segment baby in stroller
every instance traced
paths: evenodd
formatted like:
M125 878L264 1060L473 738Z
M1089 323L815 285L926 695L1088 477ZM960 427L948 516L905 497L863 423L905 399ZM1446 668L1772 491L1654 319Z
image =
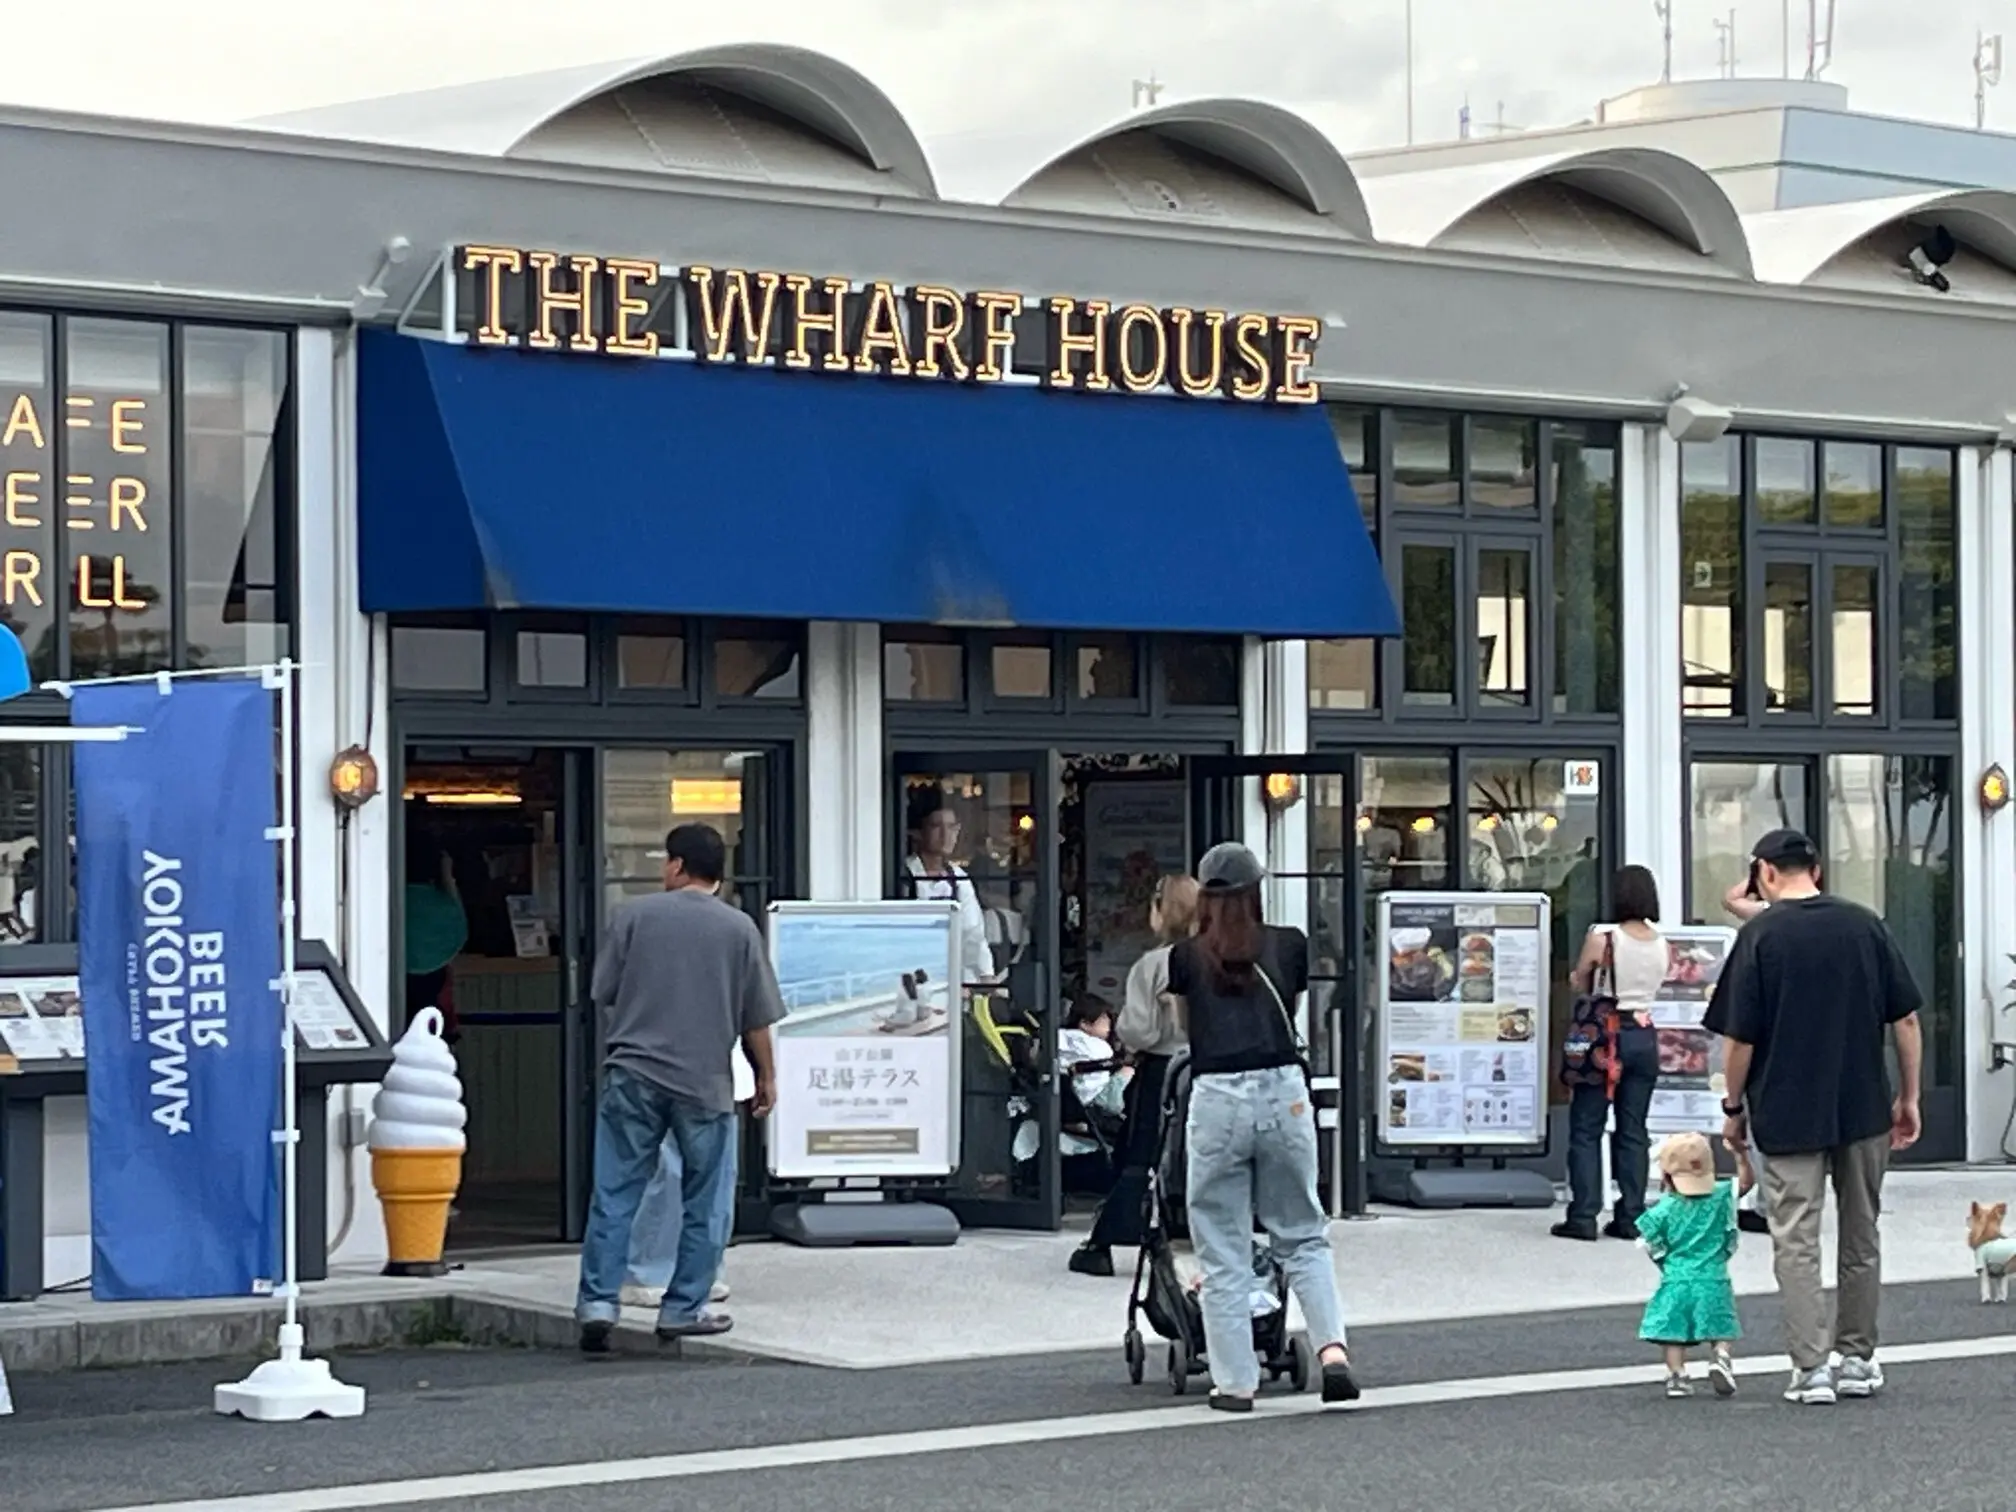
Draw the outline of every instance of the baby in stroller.
M1060 1150L1065 1161L1067 1183L1101 1192L1112 1179L1112 1157L1125 1129L1125 1093L1134 1073L1111 1042L1112 1010L1094 997L1067 1006L1065 1026L1058 1032L1057 1065L1062 1074ZM1017 1161L1031 1160L1040 1148L1040 1131L1025 1118L1017 1127L1014 1152Z
M1146 1372L1146 1345L1138 1323L1144 1313L1155 1334L1169 1342L1166 1369L1172 1392L1185 1395L1192 1377L1208 1372L1198 1272L1187 1270L1175 1244L1188 1240L1186 1127L1191 1079L1188 1052L1179 1052L1170 1064L1164 1084L1158 1158L1150 1174L1144 1224L1146 1239L1141 1247L1128 1305L1128 1324L1123 1343L1131 1382L1141 1384ZM1267 1244L1255 1238L1252 1343L1266 1379L1277 1380L1286 1374L1294 1391L1304 1391L1317 1371L1315 1350L1306 1338L1288 1332L1288 1278Z

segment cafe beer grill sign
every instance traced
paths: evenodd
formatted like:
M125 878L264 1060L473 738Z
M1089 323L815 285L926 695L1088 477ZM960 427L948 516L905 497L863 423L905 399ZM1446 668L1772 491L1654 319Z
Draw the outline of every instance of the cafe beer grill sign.
M1013 291L979 290L692 264L671 269L649 259L573 254L488 245L454 247L456 327L474 346L647 359L684 351L702 363L764 365L790 371L994 384L1032 372L1047 389L1100 394L1152 394L1270 404L1315 404L1321 395L1310 374L1323 323L1317 318L1055 296L1034 299Z

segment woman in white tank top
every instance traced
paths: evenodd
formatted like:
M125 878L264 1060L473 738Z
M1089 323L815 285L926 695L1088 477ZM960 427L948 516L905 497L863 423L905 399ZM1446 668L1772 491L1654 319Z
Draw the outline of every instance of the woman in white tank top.
M1669 971L1669 949L1657 926L1660 914L1656 881L1647 868L1627 864L1614 875L1612 902L1617 922L1592 927L1570 980L1576 990L1614 997L1617 1003L1619 1073L1612 1098L1606 1086L1576 1086L1571 1093L1568 1171L1572 1193L1566 1218L1551 1229L1556 1237L1594 1242L1600 1235L1629 1240L1637 1238L1636 1221L1644 1209L1649 1176L1649 1137L1645 1124L1659 1069L1657 1038L1651 1022L1651 1006ZM1601 1141L1614 1114L1610 1165L1618 1189L1610 1223L1598 1228L1603 1199Z

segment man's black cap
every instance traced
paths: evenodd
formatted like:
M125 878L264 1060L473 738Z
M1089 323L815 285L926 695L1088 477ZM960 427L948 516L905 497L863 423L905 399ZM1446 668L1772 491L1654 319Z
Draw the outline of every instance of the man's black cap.
M1788 828L1781 828L1769 832L1758 840L1752 850L1752 859L1776 867L1810 868L1818 864L1819 858L1816 846L1803 832Z

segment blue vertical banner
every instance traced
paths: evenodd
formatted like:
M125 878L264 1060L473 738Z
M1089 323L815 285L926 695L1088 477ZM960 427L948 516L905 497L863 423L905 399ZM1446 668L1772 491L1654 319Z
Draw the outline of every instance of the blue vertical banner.
M274 694L254 680L84 685L73 694L73 724L127 727L126 739L75 747L80 974L85 1026L94 1297L103 1301L256 1295L271 1289L279 1264L280 1204L273 1133L278 1123L281 1073L280 908L277 858L268 831L276 822Z

